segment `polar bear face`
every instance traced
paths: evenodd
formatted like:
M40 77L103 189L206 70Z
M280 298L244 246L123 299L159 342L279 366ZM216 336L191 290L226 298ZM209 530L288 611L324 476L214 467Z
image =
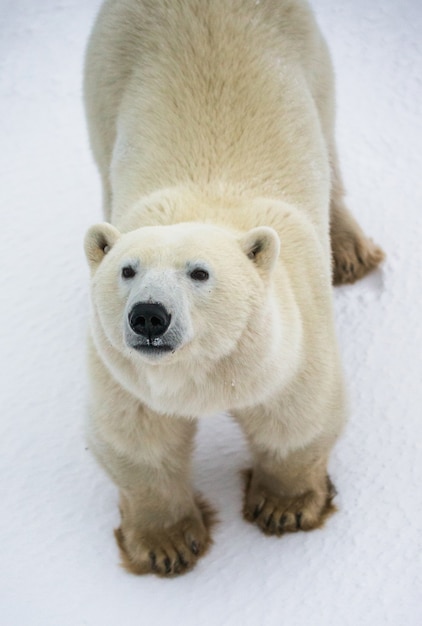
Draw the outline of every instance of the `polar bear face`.
M183 223L174 225L145 227L123 234L109 224L104 223L92 227L86 235L85 250L92 274L93 332L98 326L115 349L137 363L141 360L152 365L186 359L215 361L231 353L251 320L266 304L268 284L279 253L279 237L273 229L265 227L254 228L245 234L212 225L193 223ZM258 333L266 329L257 328Z

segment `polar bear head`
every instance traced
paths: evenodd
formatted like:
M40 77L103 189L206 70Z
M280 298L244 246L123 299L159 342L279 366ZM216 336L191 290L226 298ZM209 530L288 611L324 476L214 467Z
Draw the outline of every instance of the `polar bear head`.
M92 273L93 330L128 359L153 365L187 359L196 362L217 361L231 353L247 329L261 333L267 333L268 299L269 286L279 252L279 237L271 227L258 227L244 233L218 226L198 223L182 223L166 226L148 226L123 234L107 222L90 227L85 239L85 251Z

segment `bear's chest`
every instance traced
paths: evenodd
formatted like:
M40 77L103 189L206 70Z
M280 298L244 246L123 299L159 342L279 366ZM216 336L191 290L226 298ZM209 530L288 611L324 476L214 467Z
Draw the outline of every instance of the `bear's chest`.
M205 376L198 372L194 375L180 368L167 373L157 372L147 372L139 377L139 392L142 399L151 409L160 413L190 417L197 417L225 410L230 407L239 400L235 379L225 380L212 374Z
M200 371L199 367L187 371L180 367L166 373L162 371L147 371L138 376L137 394L141 401L158 413L183 417L196 418L229 410L240 409L260 402L274 393L283 377L277 375L278 371L276 360L269 358L257 364L242 369L241 361L237 361L231 368L216 367L211 371Z

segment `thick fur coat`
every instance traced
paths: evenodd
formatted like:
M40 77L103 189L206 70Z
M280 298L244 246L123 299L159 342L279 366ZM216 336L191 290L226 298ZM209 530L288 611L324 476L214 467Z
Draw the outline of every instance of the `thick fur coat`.
M332 279L338 282L354 281L379 263L383 253L365 237L343 203L343 191L335 153L333 77L327 48L306 2L299 0L107 0L100 11L86 54L85 97L91 143L102 181L106 223L91 227L84 243L92 275L92 318L89 344L91 387L89 437L94 453L120 488L122 523L116 534L125 566L133 572L172 575L188 571L209 546L212 515L204 500L191 492L189 462L197 417L228 409L243 428L251 447L253 466L246 476L244 516L269 534L319 527L332 510L333 489L326 472L327 457L345 421L343 382L333 324Z

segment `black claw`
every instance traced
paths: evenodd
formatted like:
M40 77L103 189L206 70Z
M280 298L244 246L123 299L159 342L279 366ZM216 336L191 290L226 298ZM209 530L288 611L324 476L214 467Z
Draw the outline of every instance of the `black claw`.
M298 529L298 531L301 527L302 513L299 513L295 515L296 521L296 529Z
M267 519L265 523L265 527L268 529L270 526L273 520L273 514L271 513Z
M164 561L164 565L166 574L170 573L171 571L171 563L170 558L167 557Z
M149 554L151 565L152 570L156 571L157 569L156 557L155 553L151 551Z
M279 530L283 530L287 520L287 516L283 514L280 518L278 526Z
M327 496L329 500L331 500L337 495L337 491L335 486L331 481L330 477L327 475L326 479L327 481L327 486L328 496Z
M252 516L254 521L255 520L259 517L259 516L262 510L262 506L258 505L256 505Z
M199 548L198 544L194 541L192 541L190 547L191 550L194 555L198 555L199 553Z
M182 567L186 567L190 564L186 560L182 554L178 554L178 561Z

